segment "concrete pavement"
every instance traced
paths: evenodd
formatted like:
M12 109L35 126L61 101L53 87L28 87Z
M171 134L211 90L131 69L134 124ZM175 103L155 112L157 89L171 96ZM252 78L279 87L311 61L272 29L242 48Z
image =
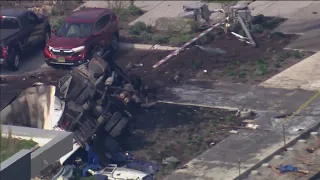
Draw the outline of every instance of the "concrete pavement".
M81 8L82 7L97 7L104 8L121 7L126 7L130 5L130 1L88 1L86 2L74 10L77 10ZM144 11L149 11L156 7L159 4L163 2L164 1L134 1L134 5L135 5Z
M303 35L294 42L288 45L285 49L292 49L306 51L320 51L320 33L318 30L320 26L320 16L318 12L320 8L320 1L257 1L250 4L249 6L252 11L252 15L262 14L266 16L275 16L289 19L274 30L276 32L282 32L286 34L299 34Z
M252 15L256 16L257 15L262 14L265 16L275 16L283 18L290 18L295 14L298 9L306 7L315 2L313 1L255 1L249 5L249 7L252 11Z
M198 103L203 106L212 107L222 106L230 108L240 108L242 107L255 110L256 115L255 122L263 130L238 130L238 133L231 135L226 139L195 158L188 163L183 168L176 171L165 179L167 180L187 180L191 179L200 180L229 180L238 178L239 172L238 160L240 159L240 175L246 175L253 169L260 165L266 160L282 149L283 145L282 124L284 119L276 117L284 113L291 113L298 109L300 105L309 99L314 93L301 90L290 90L271 88L252 87L248 85L234 84L211 84L207 82L202 84L202 88L191 85L184 85L169 89L165 89L163 94L160 98L165 101L173 101L188 104L194 104ZM317 117L320 112L319 106L320 104L320 99L316 99L311 105L300 112L299 115L284 123L285 127L287 143L293 142L299 138L309 129L318 126L319 122ZM301 131L296 131L296 129L304 129Z
M315 91L319 90L320 86L320 74L319 70L320 66L320 53L317 53L313 55L290 67L284 71L274 76L262 83L260 85L264 87L273 88L298 89L308 90L311 91Z
M275 31L281 32L289 34L305 34L312 30L317 29L320 25L320 19L319 21L320 15L319 13L320 3L319 1L312 1L311 0L312 3L307 6L302 8L296 9L296 12L293 13L292 17L275 29ZM311 1L305 1L303 2L308 3Z

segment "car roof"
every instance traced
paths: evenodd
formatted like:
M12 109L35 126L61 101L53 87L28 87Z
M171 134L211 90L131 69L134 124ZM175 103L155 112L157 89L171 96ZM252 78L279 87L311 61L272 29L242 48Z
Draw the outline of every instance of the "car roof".
M28 10L20 8L1 8L0 11L0 16L10 16L19 18L26 14L28 11Z
M87 8L79 10L78 10L72 13L66 20L66 21L70 21L87 22L94 22L104 14L109 13L113 12L112 11L108 9L104 8Z

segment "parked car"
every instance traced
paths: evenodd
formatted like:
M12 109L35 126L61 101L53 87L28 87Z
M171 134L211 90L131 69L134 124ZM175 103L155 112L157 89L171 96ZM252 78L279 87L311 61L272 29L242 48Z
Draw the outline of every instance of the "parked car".
M54 29L51 39L47 43L44 49L45 62L50 66L54 67L65 66L77 66L89 61L91 59L93 52L96 48L103 49L104 51L109 50L117 51L119 38L118 17L114 12L105 8L86 8L74 12L62 22L61 26L55 31Z
M0 15L0 53L0 65L6 64L10 69L15 71L19 69L20 62L23 58L24 53L34 49L40 43L46 44L45 42L50 38L51 30L50 24L47 16L42 15L38 15L31 11L25 9L7 8L1 8Z

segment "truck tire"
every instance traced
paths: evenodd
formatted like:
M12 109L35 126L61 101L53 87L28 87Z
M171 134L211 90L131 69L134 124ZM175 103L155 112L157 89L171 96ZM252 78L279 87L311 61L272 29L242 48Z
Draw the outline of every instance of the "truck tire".
M46 28L44 32L42 44L44 47L49 39L50 39L51 35L51 31L49 26L47 27Z
M97 118L101 116L103 112L103 107L101 106L95 106L92 111L94 117Z
M121 113L117 112L115 112L107 122L104 127L105 131L109 132L120 120L122 116Z
M115 127L111 130L110 135L114 138L118 137L121 133L122 131L126 126L128 122L128 119L125 117L121 118L120 120Z
M83 104L89 99L91 91L91 88L87 86L75 100L75 102L79 104Z
M94 107L94 103L93 105L92 103L88 101L89 102L84 103L83 106L82 106L84 111L88 111L92 109Z
M113 51L117 51L119 46L119 35L116 33L115 33L112 38L111 43L111 50Z
M69 87L72 88L68 90L67 96L65 101L68 102L68 101L77 99L77 98L84 89L86 86L85 84L81 83L74 84L76 83L74 79L72 79Z
M140 76L135 75L131 75L131 77L130 77L132 85L135 90L141 90L142 88L142 80Z
M17 71L19 68L21 57L21 53L17 50L13 50L11 53L11 57L9 58L8 65L9 69L13 71Z

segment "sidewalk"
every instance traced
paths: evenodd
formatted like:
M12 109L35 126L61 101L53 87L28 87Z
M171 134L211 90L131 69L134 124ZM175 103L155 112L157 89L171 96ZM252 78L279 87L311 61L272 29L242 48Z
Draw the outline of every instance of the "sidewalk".
M78 10L82 7L90 7L92 8L96 7L105 8L110 8L110 4L111 5L115 3L120 3L120 4L125 7L130 5L130 1L123 1L119 2L113 1L88 1L84 3L84 4L80 6L76 9L74 10ZM134 5L135 5L144 11L149 11L154 8L163 1L134 1Z
M297 89L309 90L310 91L315 91L319 90L320 86L320 60L319 62L320 56L320 52L319 52L305 59L291 67L290 67L284 71L276 75L264 82L259 85L261 86L271 88Z

